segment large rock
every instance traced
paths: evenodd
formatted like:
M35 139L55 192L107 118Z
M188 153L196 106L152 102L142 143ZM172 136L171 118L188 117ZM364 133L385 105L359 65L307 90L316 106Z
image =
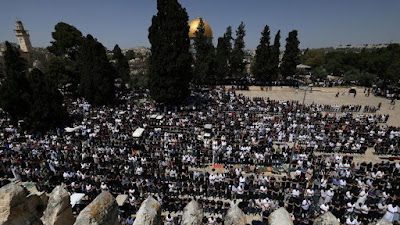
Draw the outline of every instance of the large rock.
M76 220L75 225L114 225L118 224L118 206L114 197L107 191L104 191L96 197L92 202L81 211Z
M314 225L340 225L340 223L336 217L330 212L327 212L322 215L316 218L313 224Z
M293 225L293 221L290 215L286 209L282 207L281 207L270 214L268 218L268 224L271 225Z
M19 225L24 224L37 225L41 225L42 223L40 220L44 207L43 202L40 196L36 195L31 195L27 196L27 192L25 190L21 185L11 183L4 186L0 189L0 225L6 224L7 225Z
M224 220L224 224L227 225L245 225L246 223L246 217L242 210L235 204L231 204L231 206L226 215Z
M63 186L58 186L51 192L47 207L42 218L43 225L73 225L75 219L72 212L72 208L70 202L70 196L66 189L65 190L65 185L61 185Z
M370 223L370 225L392 225L394 224L386 219L383 218L379 220L374 222Z
M161 204L152 197L150 196L144 201L143 201L138 212L137 212L135 221L134 221L133 225L159 225L162 223L161 214Z
M191 202L186 205L183 211L182 220L182 221L181 225L202 225L203 223L202 224L203 214L204 216L203 210L198 203L194 200L191 201Z

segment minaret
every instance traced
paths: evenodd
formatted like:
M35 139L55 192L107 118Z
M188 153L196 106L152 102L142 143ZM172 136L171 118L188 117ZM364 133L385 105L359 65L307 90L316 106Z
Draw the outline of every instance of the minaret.
M15 34L18 40L20 46L21 52L21 56L25 58L28 62L29 66L31 64L31 60L32 46L30 40L30 36L27 30L24 29L22 22L18 20L15 24L16 24L16 27Z

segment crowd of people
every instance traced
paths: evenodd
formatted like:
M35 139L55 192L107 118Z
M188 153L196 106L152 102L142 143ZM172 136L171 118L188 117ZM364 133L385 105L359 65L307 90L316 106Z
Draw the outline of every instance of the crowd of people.
M193 91L192 100L185 106L169 111L151 101L147 91L128 92L122 91L118 93L118 103L112 107L94 107L81 99L66 101L66 106L74 122L69 128L53 130L41 135L34 135L21 131L10 123L9 115L0 111L0 177L35 182L39 190L49 193L57 185L65 183L71 193L85 193L89 202L105 189L114 195L125 194L129 196L126 204L121 207L120 219L124 224L131 224L141 202L150 194L161 203L166 214L165 220L167 224L179 223L183 207L194 198L203 206L206 224L222 224L223 216L232 204L237 204L247 215L262 218L258 222L266 224L269 213L280 207L285 207L291 214L295 224L311 224L316 217L328 211L332 212L343 224L366 224L370 221L384 216L392 221L398 221L400 184L399 179L400 166L399 162L357 163L353 162L353 154L363 154L367 148L374 148L377 154L399 155L399 128L386 125L389 115L367 114L352 115L353 110L360 110L362 106L334 106L335 110L329 105L308 104L303 106L297 101L277 101L265 98L249 98L226 89L218 89ZM276 169L291 163L291 173L277 174ZM144 128L143 133L137 134L137 128ZM292 152L296 139L298 143Z

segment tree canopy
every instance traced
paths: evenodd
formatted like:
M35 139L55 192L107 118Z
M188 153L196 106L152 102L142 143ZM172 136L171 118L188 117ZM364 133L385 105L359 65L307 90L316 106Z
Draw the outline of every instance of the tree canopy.
M79 88L79 91L83 97L88 100L92 104L97 105L101 105L108 104L112 103L115 97L114 74L114 70L107 57L105 47L95 39L89 34L85 39L82 44L78 55L80 72L81 76Z
M190 47L188 16L186 10L179 4L177 0L157 0L157 14L153 16L151 25L149 29L149 39L151 46L151 55L149 58L149 80L150 78L149 87L151 96L155 101L171 105L179 104L185 100L190 94L189 87L189 83L192 78L191 63L192 57L189 51Z
M246 34L245 27L244 23L242 21L241 23L237 29L236 33L236 37L234 41L234 44L231 56L230 64L232 72L233 77L236 78L240 78L244 76L245 75L245 71L246 63L244 62L245 56L244 50L245 46L244 38Z
M204 34L205 32L204 21L200 17L200 22L196 32L196 36L194 39L194 46L196 51L195 55L193 83L198 84L214 84L216 79L215 75L216 71L215 54L215 50L212 44Z
M55 31L51 33L54 40L50 43L53 44L47 48L49 52L57 56L65 56L75 61L78 51L79 51L79 47L82 43L84 39L81 32L76 28L66 23L60 22L55 27Z
M115 61L114 67L118 78L121 78L124 84L128 84L130 81L130 71L129 64L127 58L123 55L119 46L117 45L116 44L113 50L113 58Z
M225 35L224 33L223 37L218 38L218 42L216 50L216 59L215 57L216 65L216 73L219 80L223 79L230 76L231 74L230 64L230 60L232 48L232 29L229 25L226 30Z
M27 65L25 60L20 57L19 49L13 46L9 42L5 42L6 48L4 55L4 62L6 75L4 80L0 88L0 107L4 109L10 116L13 123L16 124L20 120L24 120L28 116L29 110L29 106L30 96L31 92L29 83L26 75L27 71Z
M257 46L255 58L255 62L252 68L252 72L257 81L265 82L267 81L269 76L272 72L271 57L270 34L270 30L268 25L266 25L263 30L261 39L260 40L260 44Z
M284 78L295 75L296 71L296 68L300 61L299 60L300 54L299 43L300 43L297 37L297 30L294 30L289 33L287 40L286 38L286 43L285 50L281 65L281 74L282 74Z

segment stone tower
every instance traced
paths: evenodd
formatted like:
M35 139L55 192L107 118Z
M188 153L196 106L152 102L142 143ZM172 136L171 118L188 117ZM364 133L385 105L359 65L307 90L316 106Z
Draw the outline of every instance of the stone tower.
M22 22L18 20L15 24L16 24L15 34L18 40L20 46L21 52L21 56L27 60L28 61L28 65L31 65L32 63L31 57L32 51L32 46L30 40L30 36L27 30L24 29Z

